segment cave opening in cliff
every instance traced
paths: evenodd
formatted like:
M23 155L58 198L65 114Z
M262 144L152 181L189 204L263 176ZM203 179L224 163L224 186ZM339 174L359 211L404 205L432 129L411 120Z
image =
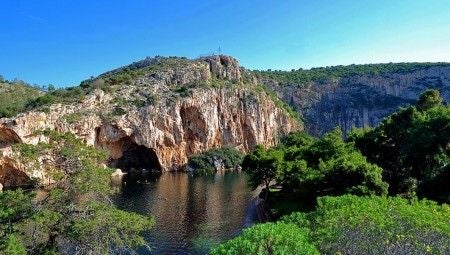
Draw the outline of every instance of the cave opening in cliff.
M119 168L125 172L136 172L160 173L162 170L160 163L156 154L154 150L141 145L137 145L137 144L129 140L126 144L121 157L112 161L111 165L114 167Z

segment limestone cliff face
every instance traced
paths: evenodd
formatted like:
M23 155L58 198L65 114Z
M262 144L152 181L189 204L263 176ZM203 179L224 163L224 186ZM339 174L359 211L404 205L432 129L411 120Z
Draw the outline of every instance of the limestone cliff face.
M434 88L439 90L446 101L450 102L450 66L436 66L405 73L396 73L380 75L361 75L321 82L312 82L305 84L280 85L272 80L262 80L266 84L280 96L286 102L295 107L305 120L305 128L310 134L321 135L339 125L345 134L354 127L375 126L386 116L396 111L399 107L408 105L415 102L423 91L429 88Z
M20 142L34 144L47 138L36 134L37 130L49 129L74 133L88 144L109 150L110 164L114 166L132 165L138 167L157 168L164 171L177 170L185 164L189 156L213 148L229 145L234 146L243 151L248 151L258 144L269 146L276 144L278 136L302 128L301 124L291 117L282 109L277 107L264 92L258 92L254 88L255 84L241 82L241 75L247 75L232 57L216 56L198 60L180 60L182 65L174 65L172 61L170 67L136 77L129 85L119 84L114 87L114 93L106 93L101 90L95 90L80 103L64 105L60 104L50 106L49 111L44 112L34 111L21 114L13 118L0 120L0 151L3 155L3 160L7 160L11 153L11 145ZM6 184L7 171L16 175L19 167L0 164L0 183ZM152 102L142 105L134 100L152 98ZM155 63L147 59L148 64L137 62L132 65L151 66ZM219 83L211 84L211 80L219 79ZM139 165L138 161L149 163L146 165ZM26 169L19 169L29 175ZM98 79L107 79L106 75Z

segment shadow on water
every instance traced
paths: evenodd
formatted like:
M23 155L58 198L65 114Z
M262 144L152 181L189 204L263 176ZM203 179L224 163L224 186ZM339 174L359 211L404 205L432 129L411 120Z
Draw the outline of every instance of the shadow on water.
M144 249L138 250L139 254L206 254L210 248L237 235L243 228L252 224L255 218L255 209L251 202L254 194L247 185L245 173L236 173L229 172L213 176L193 177L186 173L164 173L160 175L126 175L123 180L120 194L115 197L116 204L123 209L140 213L146 215L152 215L157 222L151 231L145 233L145 237L152 248L151 252Z

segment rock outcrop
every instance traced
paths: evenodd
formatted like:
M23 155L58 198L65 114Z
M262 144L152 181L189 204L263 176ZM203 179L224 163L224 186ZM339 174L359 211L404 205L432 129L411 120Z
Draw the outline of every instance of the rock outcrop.
M320 136L338 126L346 133L354 127L375 126L385 117L394 112L400 107L414 103L423 91L430 88L438 89L445 100L450 102L450 67L446 65L440 66L435 66L404 73L394 73L379 75L355 75L350 77L324 81L311 82L304 84L295 84L281 85L273 80L261 80L273 90L286 102L293 106L305 119L305 129L311 134Z
M233 146L243 151L248 151L258 144L268 146L275 145L279 136L302 128L301 124L271 100L269 95L255 89L256 84L242 82L240 67L235 59L224 56L215 56L196 60L174 59L156 61L137 62L133 64L147 72L137 77L127 84L118 84L111 87L115 93L107 93L101 90L94 90L79 103L51 105L48 111L31 111L12 118L0 120L0 140L4 149L10 149L11 145L19 142L34 144L47 139L43 136L36 134L36 131L48 129L74 133L90 145L105 149L109 152L111 166L123 169L132 168L156 169L163 171L177 170L184 166L189 156L210 149L227 145ZM95 83L101 79L108 82L110 75L121 74L120 68L91 81ZM0 183L9 178L0 176ZM8 156L4 153L4 160ZM10 183L3 183L6 187Z

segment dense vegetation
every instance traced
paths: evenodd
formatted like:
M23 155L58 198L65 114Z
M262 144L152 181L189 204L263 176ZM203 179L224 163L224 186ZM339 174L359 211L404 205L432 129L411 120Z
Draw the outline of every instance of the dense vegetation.
M378 64L352 65L344 66L340 65L338 66L314 68L307 70L300 69L288 71L273 70L261 71L255 70L254 73L264 78L271 79L279 82L284 85L302 84L310 82L322 81L326 81L340 78L344 78L356 75L381 75L393 73L406 73L425 68L436 66L448 66L448 63L388 63L384 64Z
M223 167L225 169L236 169L242 162L244 154L236 149L231 147L223 147L206 151L200 154L189 157L187 165L192 171L194 175L209 175L215 173L219 167Z
M35 145L20 144L14 145L15 157L25 164L30 172L36 167L42 167L54 182L44 193L37 196L34 191L10 190L0 194L0 253L5 254L107 254L147 244L140 234L153 226L153 219L117 209L108 198L116 191L110 185L110 177L112 170L101 165L106 159L106 153L86 145L72 134L68 133L62 134L52 131L43 131L45 135L49 137L49 142ZM51 156L52 160L42 162L38 160L41 155Z
M450 179L450 105L443 105L438 90L428 90L422 94L417 105L402 109L387 118L378 127L367 129L357 130L350 134L349 139L369 160L383 168L383 177L390 185L390 194L402 194L408 196L415 196L424 197L443 202L450 203L450 188L448 184Z
M314 138L304 133L297 133L290 135L284 139L281 146L277 148L265 149L259 146L251 153L245 157L242 166L244 171L247 171L250 177L250 184L255 187L261 184L265 185L265 197L268 198L270 183L275 182L283 187L281 192L296 196L304 201L313 202L317 196L351 194L363 195L376 194L380 195L386 194L388 185L382 181L382 169L377 166L367 162L363 155L351 145L343 141L340 129L336 129L320 139Z
M449 252L450 236L450 209L448 205L439 206L435 202L427 201L409 200L397 197L359 197L351 195L345 195L340 197L323 197L319 199L315 210L308 213L295 213L282 219L282 222L295 223L302 227L306 227L312 230L312 239L321 252L325 254L445 254Z
M450 206L444 203L450 203L450 169L450 105L445 105L437 90L428 90L421 95L417 104L400 110L388 117L378 127L367 129L356 129L345 142L338 128L320 138L315 138L303 133L295 133L285 137L279 147L268 149L259 146L244 158L243 169L249 173L251 186L255 187L261 184L265 186L264 198L274 218L282 216L278 223L260 224L249 229L241 235L212 250L211 254L245 254L246 249L255 254L303 254L298 250L286 250L286 247L294 247L298 243L307 242L303 247L316 247L322 254L450 254ZM273 238L267 238L264 234L272 231L277 224L296 224L297 228L290 227L280 228L272 234ZM295 240L294 236L303 237L302 241Z
M227 242L212 250L210 254L319 254L318 250L323 254L448 254L450 250L450 207L426 200L412 200L396 197L360 197L353 195L345 195L338 197L319 197L316 209L308 213L296 212L286 216L276 223L258 224L246 230L239 236Z
M0 76L0 92L1 96L0 105L0 118L7 117L12 117L25 110L30 102L34 100L44 93L39 89L31 86L21 81L16 81L12 82L6 81Z
M226 255L263 254L271 254L275 255L290 254L315 255L320 254L316 248L311 244L310 237L310 231L291 223L280 223L273 223L259 224L244 230L241 235L219 246L211 251L211 255Z

